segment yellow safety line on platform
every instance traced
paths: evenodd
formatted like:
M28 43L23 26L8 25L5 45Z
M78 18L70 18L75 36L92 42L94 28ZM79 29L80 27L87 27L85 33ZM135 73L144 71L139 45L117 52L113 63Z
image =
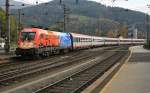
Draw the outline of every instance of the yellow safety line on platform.
M100 93L105 93L106 90L109 86L113 80L114 79L118 76L121 71L126 63L128 62L131 57L132 53L132 49L131 48L129 49L131 52L129 56L125 61L125 62L121 67L119 70L113 77L105 86L101 91Z

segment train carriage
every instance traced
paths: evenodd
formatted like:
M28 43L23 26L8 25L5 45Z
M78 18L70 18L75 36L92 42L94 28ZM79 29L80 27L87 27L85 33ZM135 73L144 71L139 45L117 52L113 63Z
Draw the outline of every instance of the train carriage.
M122 45L125 44L132 44L132 39L127 39L119 38L120 45L121 43Z
M117 38L110 38L104 37L104 44L107 45L119 45L119 39Z
M133 41L132 39L132 44L142 44L146 43L145 40L146 39L134 39Z
M103 37L99 37L93 36L92 39L92 46L95 47L103 46L105 44L104 41L105 41Z
M92 36L85 35L73 33L69 33L72 35L73 45L73 49L77 49L90 48L92 45Z

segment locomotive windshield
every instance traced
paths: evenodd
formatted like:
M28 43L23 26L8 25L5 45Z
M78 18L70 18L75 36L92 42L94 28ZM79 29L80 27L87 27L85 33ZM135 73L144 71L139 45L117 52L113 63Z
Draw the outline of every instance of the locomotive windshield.
M34 32L22 32L21 34L21 38L24 42L24 40L30 40L28 41L33 40L34 40L35 36L36 33Z

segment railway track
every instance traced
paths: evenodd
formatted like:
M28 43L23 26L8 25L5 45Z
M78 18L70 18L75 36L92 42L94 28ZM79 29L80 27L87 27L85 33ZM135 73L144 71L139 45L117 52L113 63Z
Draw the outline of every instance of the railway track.
M32 78L40 74L43 74L48 72L54 68L62 66L75 64L80 63L80 60L85 60L83 59L87 60L90 59L95 55L102 54L105 52L103 51L96 53L92 52L94 53L90 53L90 55L86 55L85 57L85 53L81 54L83 53L78 54L80 53L74 53L76 54L72 55L72 57L62 59L58 59L58 58L53 61L49 62L47 62L51 60L48 60L39 64L34 64L23 67L22 66L18 68L13 70L13 69L8 70L10 71L1 71L0 80L0 88L6 87L11 85L12 84L20 82L30 78Z
M101 62L96 62L98 63L94 65L89 68L82 71L74 74L62 80L51 85L49 85L38 90L33 93L79 93L85 88L89 85L99 77L102 75L111 67L123 57L127 52L117 52L111 56L107 59L105 59L105 60Z
M48 61L54 60L58 58L62 58L71 57L68 55L72 55L72 57L74 57L79 54L83 52L79 51L76 51L75 53L71 53L63 55L51 56L51 58L47 59L43 59L39 61L40 60L22 60L21 58L21 61L19 57L17 57L15 58L10 61L10 60L7 62L0 64L0 74L5 73L5 72L9 73L10 70L11 72L15 70L21 69L31 66L35 66L37 64L41 64L45 62L50 62ZM116 48L117 47L107 47L109 48L105 48L104 50L108 50ZM19 60L16 59L19 58Z
M63 59L66 57L63 58L61 57L63 56L57 56L57 57L53 57L48 59L44 59L39 61L35 60L27 61L20 62L22 61L18 61L14 63L13 62L5 64L4 65L3 67L3 63L1 66L0 64L1 69L0 67L0 73L2 74L6 73L5 74L10 72L14 72L18 70L19 69L24 70L28 68L29 67L35 66L39 64L41 64L41 65L47 62L50 63L49 61L54 60L58 59L56 58L59 57ZM73 56L77 55L77 53L76 53L71 56ZM66 56L67 58L67 55L65 55Z
M74 55L78 55L79 52L77 50L76 52L72 52L64 55L51 56L50 58L38 59L31 59L23 58L23 59L19 57L13 58L15 59L10 60L7 62L0 64L0 73L8 72L13 70L22 69L27 67L37 65L35 64L40 64L46 62L48 62L52 60L56 60L55 59L64 57L64 58L68 56L71 57L68 55L76 56Z
M38 65L38 61L40 64L42 62L39 61L40 59L32 59L24 58L22 59L21 57L17 57L15 56L9 59L1 60L0 61L0 71L3 70L5 70L5 67L7 71L9 67L10 70L10 68L14 68L19 65L31 64L30 63L32 64L33 63L37 63ZM59 57L64 56L64 53L63 55L59 54L61 55L55 55L57 56L53 55L52 56L51 55L50 60L52 60ZM106 50L116 48L116 46L112 47L105 47L102 49ZM66 56L72 54L74 54L74 52L69 52L71 53L65 54ZM45 59L41 59L43 61L44 60L44 61L48 59L50 58L43 58ZM76 53L80 53L80 51L75 51ZM52 57L54 59L51 59Z

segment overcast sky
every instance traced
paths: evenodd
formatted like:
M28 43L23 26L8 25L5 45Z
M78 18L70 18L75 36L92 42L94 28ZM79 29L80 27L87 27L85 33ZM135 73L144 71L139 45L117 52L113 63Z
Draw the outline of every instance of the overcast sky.
M92 0L90 1L94 1L102 3L106 5L113 6L117 6L125 8L128 8L134 10L141 11L146 13L149 12L150 14L150 8L148 9L147 5L150 5L150 0L116 0L113 4L112 0ZM22 1L27 3L34 4L35 4L36 1L40 2L38 3L42 3L47 2L52 0L15 0L17 1L21 1L22 3Z

